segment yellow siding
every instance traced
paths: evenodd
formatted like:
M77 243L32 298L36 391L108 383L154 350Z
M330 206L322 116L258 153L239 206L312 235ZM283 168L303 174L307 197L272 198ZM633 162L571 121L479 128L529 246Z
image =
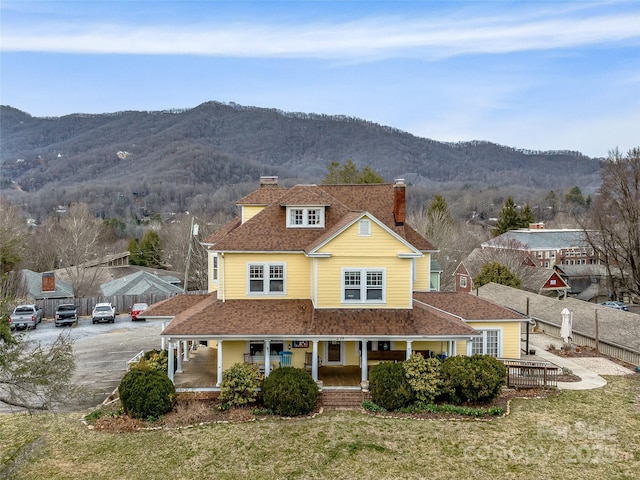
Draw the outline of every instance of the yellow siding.
M223 371L231 367L235 364L244 362L244 354L249 352L248 341L223 341ZM292 349L288 348L292 341L284 341L285 349L292 352L292 366L298 368L304 368L305 351L311 351L311 347L308 349L296 348ZM272 365L277 367L279 365Z
M426 253L425 252L424 256L415 260L416 268L416 272L414 284L414 291L430 291L430 254Z
M355 365L360 366L360 361L359 344L360 342L349 341L345 343L345 352L344 365Z
M222 343L223 353L223 370L227 370L237 363L244 363L244 353L248 352L247 341L223 341Z
M256 215L266 207L262 206L243 206L242 209L242 223L244 223L249 220Z
M474 328L479 330L486 329L497 328L501 329L502 352L501 356L505 358L512 358L516 359L520 358L520 351L521 347L520 340L520 330L521 326L519 322L493 322L489 323L483 322L476 322L468 321L467 323ZM463 351L458 353L462 353L466 352L466 345Z
M309 280L310 276L309 271L311 260L302 254L238 254L226 252L224 259L224 295L226 299L266 298L289 299L308 299L310 290ZM264 263L286 263L286 271L285 282L286 294L278 294L262 295L247 295L247 263Z
M365 305L369 308L411 308L411 260L407 258L398 258L398 253L408 253L409 249L393 236L371 221L371 236L358 236L358 223L353 225L336 238L332 240L319 251L323 253L331 253L331 258L318 258L317 287L317 308L361 308ZM384 268L386 273L386 304L346 304L341 302L342 269L351 267L358 268Z

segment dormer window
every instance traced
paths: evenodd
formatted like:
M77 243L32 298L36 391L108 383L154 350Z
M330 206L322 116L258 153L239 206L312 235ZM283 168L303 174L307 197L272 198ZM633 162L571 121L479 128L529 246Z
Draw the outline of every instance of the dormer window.
M324 227L324 209L320 207L287 207L287 227L292 228L320 228Z

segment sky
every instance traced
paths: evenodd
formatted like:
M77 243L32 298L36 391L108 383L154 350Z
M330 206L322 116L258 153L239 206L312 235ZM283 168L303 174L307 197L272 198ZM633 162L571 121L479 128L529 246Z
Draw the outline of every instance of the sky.
M559 1L555 0L433 1L196 1L0 0L0 102L39 117L84 113L192 108L208 100L287 111L356 117L438 141L455 142L485 140L516 148L536 150L576 150L593 157L605 157L616 147L623 153L640 145L640 1Z

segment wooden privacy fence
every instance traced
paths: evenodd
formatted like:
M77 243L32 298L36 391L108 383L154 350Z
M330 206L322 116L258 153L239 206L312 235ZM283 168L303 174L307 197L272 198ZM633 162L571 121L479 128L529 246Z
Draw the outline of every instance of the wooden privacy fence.
M116 307L117 314L128 314L134 303L146 303L150 305L171 297L176 294L156 293L150 293L146 294L84 297L73 299L69 298L65 299L40 299L35 302L38 306L44 309L44 318L54 318L56 308L59 304L68 303L75 303L78 308L78 314L81 316L90 316L96 303L109 302ZM187 294L201 294L207 292L198 291L196 292L187 292Z
M548 362L529 361L500 359L505 365L507 372L507 386L517 388L546 388L557 387L559 371L558 367Z

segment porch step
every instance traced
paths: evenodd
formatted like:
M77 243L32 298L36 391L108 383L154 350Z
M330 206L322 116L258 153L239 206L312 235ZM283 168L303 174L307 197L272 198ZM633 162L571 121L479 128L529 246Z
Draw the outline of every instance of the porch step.
M361 407L363 401L370 400L370 393L357 390L323 389L321 400L324 407L347 408L357 408Z

